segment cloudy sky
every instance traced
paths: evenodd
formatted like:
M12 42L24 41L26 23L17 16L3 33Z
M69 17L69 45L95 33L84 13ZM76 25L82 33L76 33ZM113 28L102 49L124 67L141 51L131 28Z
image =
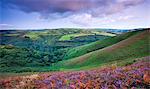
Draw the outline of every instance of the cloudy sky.
M125 29L130 28L128 29L137 28L143 28L150 27L150 0L0 0L0 28L3 29L31 29L52 28L112 28Z

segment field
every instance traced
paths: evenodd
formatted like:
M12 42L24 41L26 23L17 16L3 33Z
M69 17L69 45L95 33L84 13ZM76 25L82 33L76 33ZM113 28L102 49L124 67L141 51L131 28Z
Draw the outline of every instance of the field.
M73 38L83 36L94 35L92 34L68 34L70 35L66 35L62 36L59 40L61 41L70 40Z
M111 36L117 36L114 34L109 33L105 32L102 32L94 31L91 33L85 33L87 34L83 33L85 34L80 33L76 34L71 34L62 36L59 40L61 41L70 40L77 37L84 36L94 35L98 35Z

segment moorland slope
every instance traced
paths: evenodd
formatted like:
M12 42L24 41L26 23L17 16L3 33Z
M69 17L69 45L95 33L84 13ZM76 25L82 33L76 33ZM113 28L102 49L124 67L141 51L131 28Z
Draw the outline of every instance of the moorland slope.
M99 40L95 42L90 43L85 45L79 46L71 49L65 54L64 59L69 59L77 57L90 52L101 49L114 44L121 41L126 39L138 33L140 33L140 31L132 31L134 32L130 32L118 35L113 37L107 38L103 40Z
M107 65L113 64L118 65L124 65L132 63L135 61L137 61L133 59L140 57L148 56L150 52L149 47L150 47L149 42L150 40L148 36L150 35L149 30L142 30L144 31L140 31L136 34L134 34L128 38L117 43L113 45L105 47L105 48L94 51L91 52L86 54L72 59L66 60L60 62L55 65L54 64L54 68L62 68L59 70L72 69L90 69L90 68L102 66ZM100 43L99 45L101 45Z

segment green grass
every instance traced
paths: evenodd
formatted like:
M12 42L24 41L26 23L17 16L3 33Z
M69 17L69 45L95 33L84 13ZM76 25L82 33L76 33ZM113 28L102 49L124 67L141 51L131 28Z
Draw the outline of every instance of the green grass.
M71 40L73 38L83 36L94 35L98 35L111 36L117 36L114 34L105 32L91 31L91 33L82 33L70 34L64 35L58 40L62 41Z
M2 36L19 36L19 34L5 34Z
M129 38L125 40L113 45L113 46L106 47L106 48L95 51L92 52L76 58L68 60L63 60L65 61L60 62L53 66L53 68L57 68L59 70L75 70L88 69L103 66L110 63L110 64L115 63L119 63L116 65L124 65L129 63L127 62L131 63L133 62L135 58L141 58L139 57L149 56L150 51L149 49L150 47L149 42L150 40L148 36L149 36L148 30L144 32L139 32L136 34L135 34ZM143 37L139 37L142 35L143 35ZM130 32L129 34L131 34ZM62 69L59 69L60 68Z
M68 51L65 56L64 59L69 59L77 57L93 51L104 48L105 47L112 45L125 39L128 38L133 35L139 33L139 31L135 31L137 32L131 32L120 35L113 37L109 38L99 41L98 41L85 45L73 48Z
M0 68L1 72L0 70L0 74L9 73L19 73L32 72L30 73L37 72L45 72L52 71L51 67L49 66L39 66L41 67L37 66L35 67L10 67ZM54 68L53 71L55 71Z
M59 41L63 41L70 40L73 38L83 36L92 35L94 34L86 34L82 33L78 33L76 34L71 34L63 35L59 40Z
M109 32L104 32L100 31L102 32L97 31L93 31L91 32L98 35L111 36L116 36L116 34L108 33Z
M48 35L48 32L46 31L42 31L44 32L29 32L25 34L27 35L24 35L32 39L33 40L38 40L36 39L40 38L41 35Z

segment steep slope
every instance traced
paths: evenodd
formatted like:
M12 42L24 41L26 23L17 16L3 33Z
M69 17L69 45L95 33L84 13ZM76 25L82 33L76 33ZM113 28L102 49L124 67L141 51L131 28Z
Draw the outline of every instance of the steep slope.
M136 58L141 57L149 55L150 51L149 47L150 47L149 43L150 39L147 37L150 35L149 30L144 30L146 31L141 31L127 39L124 40L118 43L96 51L91 52L79 57L69 60L63 61L53 66L56 68L67 69L87 69L95 67L102 66L106 64L108 65L113 63L114 64L115 62L115 65L121 65L135 61L135 60L132 59Z
M66 54L64 58L65 59L69 59L77 57L93 51L104 48L105 47L109 46L121 41L130 37L135 34L139 33L141 31L133 31L135 32L130 32L119 35L115 37L107 38L104 40L100 40L92 43L77 47L74 48L69 50Z

